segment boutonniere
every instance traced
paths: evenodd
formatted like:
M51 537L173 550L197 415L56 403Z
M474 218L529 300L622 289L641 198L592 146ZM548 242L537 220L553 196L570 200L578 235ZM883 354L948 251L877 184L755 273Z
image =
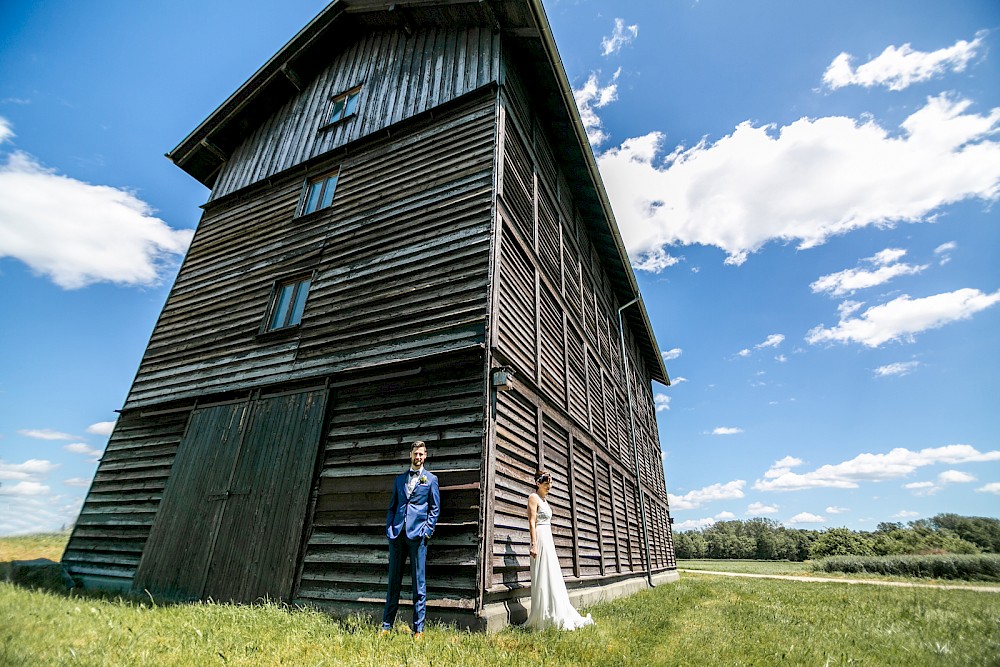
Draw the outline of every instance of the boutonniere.
M418 481L422 484L426 484L428 481L428 477L427 479L426 475L422 475L419 479Z

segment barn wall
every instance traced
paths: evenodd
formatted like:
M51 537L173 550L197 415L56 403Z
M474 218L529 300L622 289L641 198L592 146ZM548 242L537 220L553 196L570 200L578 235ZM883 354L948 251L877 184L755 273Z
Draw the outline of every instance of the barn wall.
M484 90L481 94L416 125L401 127L394 139L362 143L308 168L273 179L266 188L250 188L208 207L150 341L125 406L129 409L177 399L328 374L377 363L423 356L484 343L496 118L496 90ZM301 326L260 335L274 281L302 271L316 271ZM320 174L339 164L340 176L333 207L303 216L296 215L306 175Z
M534 122L514 71L503 89L501 182L497 216L501 222L496 317L492 341L495 364L507 364L515 370L515 389L496 396L493 556L489 592L498 596L529 582L528 531L524 508L536 465L542 465L553 474L554 537L564 573L570 580L617 577L645 571L640 520L628 410L626 378L622 362L616 303L600 257L590 240L541 128ZM653 571L674 567L666 494L650 380L633 336L626 330L640 475L646 504Z
M144 416L136 411L122 414L109 441L62 559L67 571L87 587L121 590L129 590L159 506L174 458L188 420L189 409L164 414Z
M230 157L214 186L212 199L217 199L313 158L385 129L401 121L451 101L498 80L499 36L486 29L427 28L406 33L400 30L378 30L365 33L332 58L330 64L297 95L293 96L267 121L250 134ZM329 125L332 98L357 86L362 86L357 115Z
M394 477L407 469L410 443L417 438L426 441L428 449L427 469L439 476L442 509L428 555L429 607L433 617L471 615L478 593L477 568L481 531L481 468L484 421L485 383L482 350L415 363L405 363L335 378L332 409L321 475L313 499L312 529L308 541L296 601L338 610L377 609L383 605L387 583L388 557L385 522ZM409 578L404 577L403 601L410 599Z

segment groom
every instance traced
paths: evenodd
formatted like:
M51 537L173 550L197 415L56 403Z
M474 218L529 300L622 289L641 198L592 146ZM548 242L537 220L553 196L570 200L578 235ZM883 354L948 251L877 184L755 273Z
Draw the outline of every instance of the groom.
M425 568L427 545L434 531L440 511L440 497L437 477L423 468L427 455L425 443L419 440L412 443L410 451L410 469L395 478L386 519L386 532L389 544L389 563L388 586L381 633L386 634L391 629L397 613L404 566L409 557L412 590L414 639L422 640L426 611L426 591Z

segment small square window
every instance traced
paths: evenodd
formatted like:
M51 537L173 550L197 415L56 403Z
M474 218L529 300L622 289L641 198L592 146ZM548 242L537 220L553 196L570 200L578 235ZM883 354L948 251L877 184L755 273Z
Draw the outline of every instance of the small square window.
M327 124L333 124L354 115L357 110L359 96L362 88L359 86L351 90L333 97L332 100L332 107L329 119Z
M301 322L311 282L311 277L302 277L277 283L273 291L264 332L271 331L299 325Z
M339 170L314 178L308 180L301 214L305 215L321 209L331 207L339 176Z

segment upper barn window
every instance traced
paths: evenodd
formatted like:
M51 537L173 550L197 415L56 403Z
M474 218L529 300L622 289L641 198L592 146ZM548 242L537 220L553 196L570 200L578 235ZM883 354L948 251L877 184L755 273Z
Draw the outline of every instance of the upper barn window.
M275 283L272 293L267 317L263 331L272 331L300 325L312 279L312 275L308 275Z
M332 106L330 115L328 119L328 124L333 124L350 117L356 113L360 94L362 88L359 86L348 91L332 97Z
M331 207L339 177L339 169L314 178L308 179L300 214L305 215L321 209Z

